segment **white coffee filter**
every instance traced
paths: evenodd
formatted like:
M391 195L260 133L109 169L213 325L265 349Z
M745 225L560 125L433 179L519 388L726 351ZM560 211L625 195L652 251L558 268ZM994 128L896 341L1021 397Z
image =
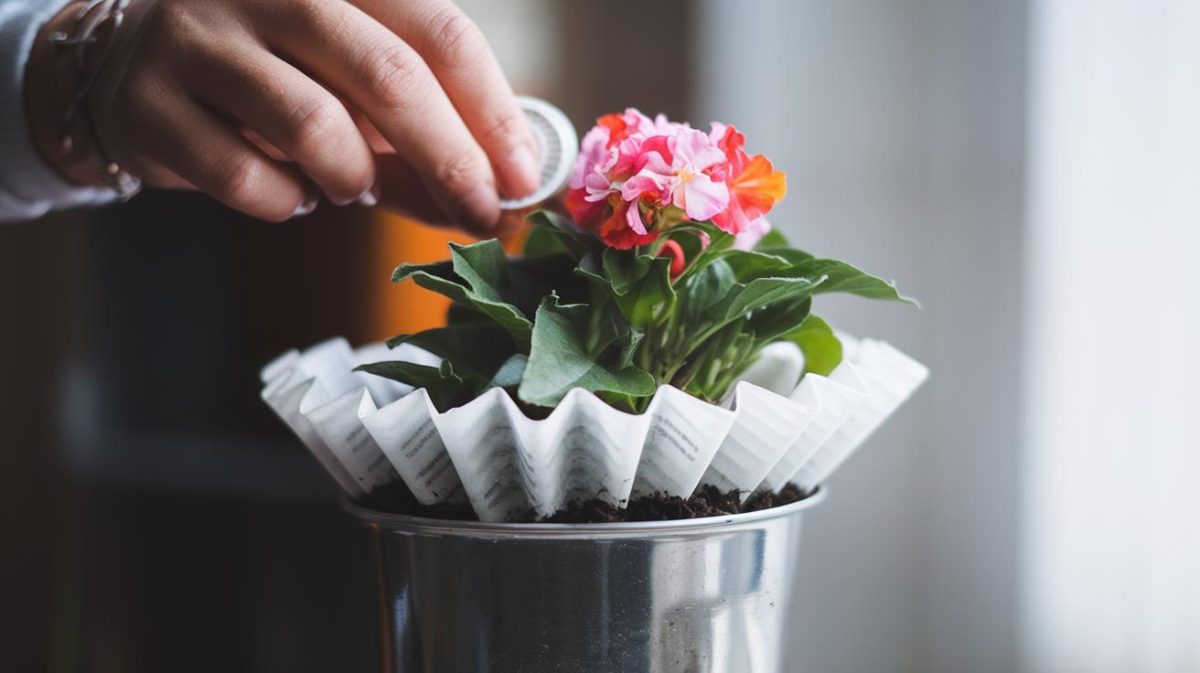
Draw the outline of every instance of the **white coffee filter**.
M739 380L751 383L783 396L789 395L797 386L804 371L805 360L803 354L795 344L790 342L778 342L769 344L763 348L758 358L739 376ZM729 390L727 401L731 399L737 388Z
M581 389L571 391L545 420L528 419L503 389L493 389L463 406L434 417L435 421L475 511L485 521L503 521L531 510L545 517L565 507L570 501L598 498L619 506L627 502L651 417L620 412Z
M734 422L736 412L704 402L673 387L664 385L659 387L646 412L650 421L631 495L635 497L658 494L687 496L691 494L699 484L701 478Z
M399 478L423 505L468 500L482 521L503 521L552 514L575 502L597 498L619 507L635 497L658 494L687 497L702 483L749 494L759 489L778 490L791 481L808 490L821 484L927 376L926 368L886 343L843 336L848 356L830 376L800 375L804 358L793 344L773 344L739 382L725 405L707 403L670 386L660 386L644 415L621 412L583 389L573 389L546 419L529 419L505 391L493 388L461 407L438 412L424 391L352 369L361 363L399 359L437 365L438 358L407 344L396 353L377 343L354 350L342 339L333 339L300 352L288 351L262 369L263 398L298 436L351 498L358 498Z
M830 379L836 383L841 383L858 398L846 420L830 438L819 446L790 479L803 490L812 489L824 482L868 436L886 420L928 376L927 368L886 343L865 339L857 344L853 363L845 363L832 373Z
M464 405L433 417L449 456L457 471L472 505L483 521L503 521L533 507L540 493L534 480L532 463L534 459L519 433L517 417L525 418L503 390L493 389Z
M789 398L805 407L812 416L811 422L784 452L780 459L769 471L761 486L769 490L776 491L787 485L793 475L833 434L845 421L855 400L849 391L825 377L817 374L807 374Z
M367 388L361 387L311 410L307 416L314 430L331 452L366 492L397 480L397 472L359 419L377 410Z
M350 498L356 499L366 494L366 490L354 479L316 432L309 420L298 411L304 399L311 392L327 399L329 394L315 390L319 388L314 377L305 378L299 369L289 369L272 378L262 394L264 400L305 445Z
M440 502L464 502L465 496L460 479L447 451L440 432L433 421L436 411L425 390L420 389L363 417L362 422L367 431L391 463L420 503L430 505Z
M714 485L722 490L744 489L743 500L751 494L743 484L760 484L772 468L814 420L817 410L742 380L735 387L735 421L700 481L701 483Z

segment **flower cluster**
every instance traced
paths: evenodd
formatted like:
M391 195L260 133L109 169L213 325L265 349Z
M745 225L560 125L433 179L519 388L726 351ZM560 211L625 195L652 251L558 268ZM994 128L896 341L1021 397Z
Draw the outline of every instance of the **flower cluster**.
M740 243L749 246L770 229L765 216L786 193L785 176L763 155L748 156L744 150L745 136L732 126L714 122L709 133L667 120L662 114L653 120L631 107L622 114L609 114L597 119L597 125L586 134L569 185L566 202L570 214L577 224L595 233L610 247L626 249L655 242L659 234L685 221L699 222L710 221L727 232L738 235Z

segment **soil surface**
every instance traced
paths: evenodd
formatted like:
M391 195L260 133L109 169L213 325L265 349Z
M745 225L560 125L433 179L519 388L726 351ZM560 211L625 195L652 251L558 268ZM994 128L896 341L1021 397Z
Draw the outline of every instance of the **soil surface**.
M784 505L801 500L809 495L790 483L777 493L759 492L741 503L741 492L735 490L724 492L711 485L702 485L688 498L660 494L635 498L623 510L598 499L571 503L565 508L548 517L537 518L532 511L516 521L522 523L600 523L678 520L727 515L761 510ZM383 511L437 519L474 521L479 519L468 504L454 505L445 503L429 506L419 504L412 496L402 482L395 482L371 493L364 504Z

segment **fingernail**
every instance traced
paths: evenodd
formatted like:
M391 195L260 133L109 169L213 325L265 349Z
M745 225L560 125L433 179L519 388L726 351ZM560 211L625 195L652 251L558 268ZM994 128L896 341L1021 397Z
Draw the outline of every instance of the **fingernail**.
M499 201L494 186L485 183L478 186L462 199L460 206L465 225L474 225L486 229L494 228L499 215Z
M373 190L373 188L367 190L357 198L358 203L367 207L373 207L377 205L378 199Z
M307 215L314 211L320 198L314 194L309 194L296 208L291 217L294 218Z
M520 198L533 192L539 185L538 163L531 150L527 145L521 144L512 150L502 162L500 169L501 174L505 176L506 198Z

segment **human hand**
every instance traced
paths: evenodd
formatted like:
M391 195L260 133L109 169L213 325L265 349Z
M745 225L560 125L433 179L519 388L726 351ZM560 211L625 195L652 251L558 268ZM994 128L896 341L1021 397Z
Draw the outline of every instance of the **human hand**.
M321 192L336 205L361 200L403 210L434 223L454 223L478 235L490 232L500 218L497 192L510 199L530 193L537 185L536 142L502 72L478 28L448 0L133 0L88 100L93 133L82 133L122 168L151 186L200 189L234 208L266 220L280 221L312 210ZM72 79L47 39L40 39L28 65L26 95L35 141L53 166L74 183L97 184L104 178L96 163L81 160L97 147L80 147L68 157L58 148L62 130L55 125L67 104ZM82 2L71 3L42 33L69 28Z

